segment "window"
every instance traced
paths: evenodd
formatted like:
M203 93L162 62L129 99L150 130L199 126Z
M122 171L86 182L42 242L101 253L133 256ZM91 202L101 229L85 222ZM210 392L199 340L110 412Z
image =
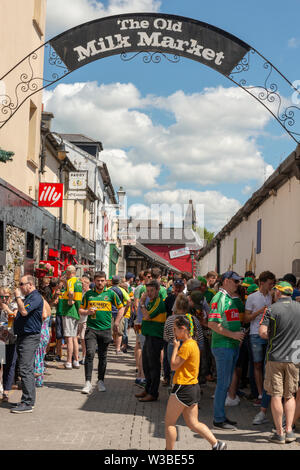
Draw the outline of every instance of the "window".
M30 100L29 121L28 143L28 152L27 159L36 166L36 144L37 122L37 108L34 103Z
M0 221L0 251L4 251L4 222L2 221Z
M45 243L45 240L43 239L41 239L40 244L40 260L44 260Z
M34 258L34 236L32 233L28 232L27 231L26 242L26 257L32 259Z
M261 252L261 245L262 227L262 219L259 219L257 222L257 241L256 250L256 254L260 254Z
M5 226L4 222L0 220L0 267L6 265L6 257L5 238Z
M40 37L43 36L44 32L43 33L42 16L42 8L43 10L42 4L43 0L34 0L34 9L33 24L36 29L37 32Z

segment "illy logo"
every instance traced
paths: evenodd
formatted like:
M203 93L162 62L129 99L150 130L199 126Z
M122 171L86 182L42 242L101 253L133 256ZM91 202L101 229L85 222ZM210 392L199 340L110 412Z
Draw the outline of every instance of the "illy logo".
M38 205L44 207L62 207L63 199L63 183L40 183L39 188L39 198Z

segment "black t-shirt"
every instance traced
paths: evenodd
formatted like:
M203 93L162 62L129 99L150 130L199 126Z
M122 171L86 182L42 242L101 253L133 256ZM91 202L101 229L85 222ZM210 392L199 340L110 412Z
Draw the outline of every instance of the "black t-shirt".
M300 303L294 301L286 297L280 299L274 304L267 308L260 323L262 325L268 326L268 344L266 358L268 361L277 362L291 362L296 364L300 363Z
M173 313L173 307L176 300L176 295L172 293L169 293L166 298L165 301L165 306L167 314L167 317L171 316Z

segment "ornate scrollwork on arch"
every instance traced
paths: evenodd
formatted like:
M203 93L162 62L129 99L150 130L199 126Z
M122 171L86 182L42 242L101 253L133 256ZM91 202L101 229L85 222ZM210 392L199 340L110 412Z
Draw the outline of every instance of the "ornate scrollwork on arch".
M300 143L300 107L296 105L300 103L300 93L298 89L283 76L275 66L259 53L255 49L251 49L237 65L228 78L238 86L246 91L266 108L297 143ZM261 83L257 85L251 84L253 76L251 73L251 66L264 72L259 76ZM285 90L285 92L293 95L290 97L286 97L280 91L280 89ZM296 103L293 102L295 96L298 97ZM257 73L255 77L257 80Z

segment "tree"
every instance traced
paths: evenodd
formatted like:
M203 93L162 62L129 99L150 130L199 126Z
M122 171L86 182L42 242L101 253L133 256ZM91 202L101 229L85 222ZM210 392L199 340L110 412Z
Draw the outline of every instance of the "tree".
M210 243L214 237L214 232L211 232L204 227L205 228L199 227L198 228L197 226L196 231L200 237L207 241L207 243Z

